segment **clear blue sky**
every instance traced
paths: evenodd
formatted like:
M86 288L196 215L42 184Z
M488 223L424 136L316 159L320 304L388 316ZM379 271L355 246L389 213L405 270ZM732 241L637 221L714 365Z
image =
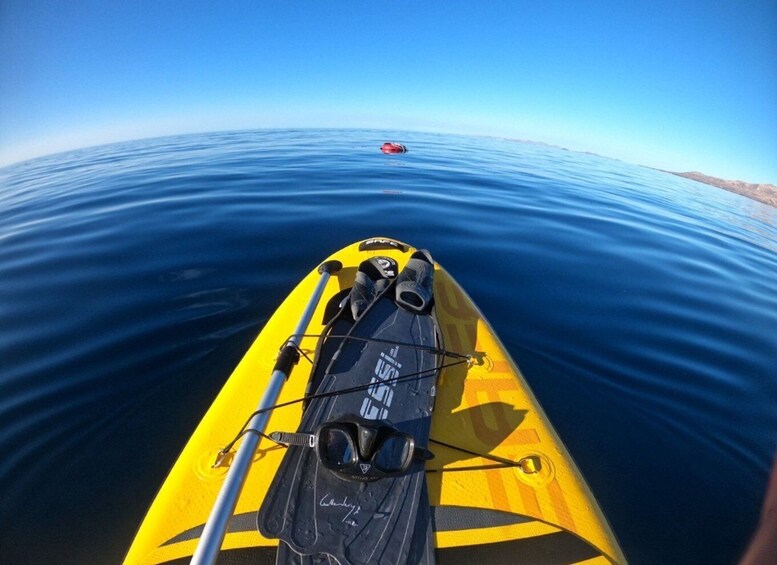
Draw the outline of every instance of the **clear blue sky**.
M669 170L697 170L726 178L777 183L777 0L652 0L648 2L458 1L315 2L304 0L200 1L0 0L0 164L66 149L112 141L186 132L269 127L374 127L494 135L533 139Z

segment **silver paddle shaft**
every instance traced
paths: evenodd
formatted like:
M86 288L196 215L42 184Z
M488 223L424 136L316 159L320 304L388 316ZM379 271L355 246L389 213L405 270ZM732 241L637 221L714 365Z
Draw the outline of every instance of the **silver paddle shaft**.
M203 531L191 561L192 565L211 565L216 562L229 524L261 438L256 432L244 435ZM319 269L321 276L291 338L287 343L298 346L307 328L319 302L331 274L342 268L339 262L330 261L321 265ZM266 410L277 403L277 399L290 371L277 369L273 372L256 411ZM254 416L249 422L248 429L264 432L271 413L266 411Z

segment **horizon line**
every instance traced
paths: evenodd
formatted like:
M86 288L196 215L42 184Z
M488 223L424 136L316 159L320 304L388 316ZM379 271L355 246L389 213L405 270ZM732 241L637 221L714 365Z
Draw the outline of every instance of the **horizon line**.
M262 126L243 128L226 128L185 130L173 133L146 134L135 138L131 135L97 141L85 141L81 144L75 143L48 151L30 149L41 144L30 144L16 152L0 152L0 170L36 160L78 151L119 144L185 136L224 133L268 131L313 130L369 131L390 131L436 135L452 135L456 136L499 140L545 146L571 152L589 155L672 174L685 173L696 173L731 182L743 182L749 184L773 184L768 182L753 182L748 180L720 177L695 169L676 171L614 157L590 150L578 149L546 141L495 133L468 133L452 131L421 129L359 126ZM47 139L42 144L51 143Z

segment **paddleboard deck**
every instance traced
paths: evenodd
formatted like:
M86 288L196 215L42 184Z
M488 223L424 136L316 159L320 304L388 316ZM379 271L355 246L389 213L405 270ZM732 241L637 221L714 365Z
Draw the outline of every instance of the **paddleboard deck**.
M440 370L429 438L435 458L426 462L424 487L429 503L418 512L428 512L436 563L448 564L483 562L502 563L625 563L625 557L595 499L514 362L486 320L467 294L439 264L434 265L434 309L445 349L472 356L472 363L459 363ZM228 455L215 466L220 450L234 438L258 404L281 347L291 335L320 277L316 268L301 281L271 317L228 380L184 448L147 512L125 559L126 564L189 563L232 460ZM256 518L287 449L262 439L222 545L221 558L233 563L275 563L280 541L260 534ZM344 267L330 278L299 348L312 358L329 316L325 309L331 298L352 288L361 261L380 256L392 258L402 270L416 249L390 238L373 238L347 246L327 259L340 261ZM279 396L278 404L304 397L312 366L303 359L292 371ZM298 430L302 419L302 405L298 403L272 411L267 430Z

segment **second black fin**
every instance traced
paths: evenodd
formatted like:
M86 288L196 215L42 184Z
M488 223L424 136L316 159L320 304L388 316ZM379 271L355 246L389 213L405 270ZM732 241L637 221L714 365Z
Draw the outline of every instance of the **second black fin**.
M257 518L259 530L264 536L279 539L298 555L317 559L322 555L343 565L391 565L431 561L431 521L423 461L415 461L406 473L369 482L348 481L322 466L313 449L290 445L263 502ZM319 424L356 413L363 418L388 421L399 430L413 436L419 446L427 446L435 393L435 384L441 361L437 348L441 346L436 320L431 313L421 313L398 307L393 292L384 292L365 310L349 332L350 339L337 339L339 346L328 364L325 359L319 360L326 368L316 392L334 392L331 396L311 399L298 431L311 432ZM367 390L339 395L337 391L360 385L371 385ZM389 380L404 375L415 375L419 377L399 382Z

